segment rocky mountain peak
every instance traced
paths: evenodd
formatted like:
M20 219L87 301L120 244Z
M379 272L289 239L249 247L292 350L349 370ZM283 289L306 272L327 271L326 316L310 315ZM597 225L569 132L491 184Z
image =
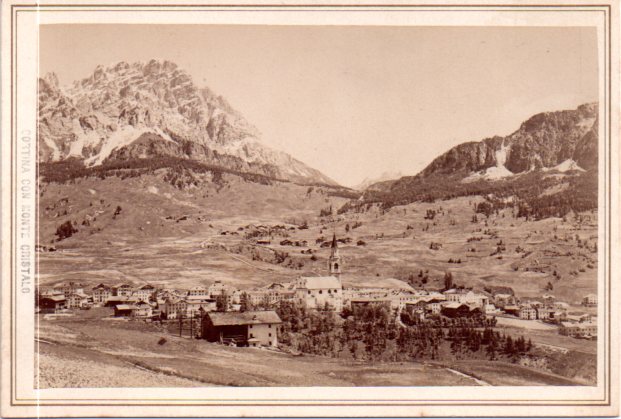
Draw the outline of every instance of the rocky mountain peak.
M88 166L103 164L109 158L134 158L145 155L144 147L140 146L140 153L132 152L134 142L145 133L154 134L163 141L171 142L173 146L150 148L153 153L165 150L177 157L188 158L215 164L222 164L239 171L257 171L263 174L306 183L335 183L324 175L286 154L262 145L259 131L252 125L222 97L206 87L198 88L188 73L169 60L151 60L137 63L118 62L107 66L98 65L90 76L75 82L65 92L56 86L58 81L43 79L44 86L39 95L39 121L40 159L44 161L62 160L71 157L82 158ZM66 107L61 112L59 106Z

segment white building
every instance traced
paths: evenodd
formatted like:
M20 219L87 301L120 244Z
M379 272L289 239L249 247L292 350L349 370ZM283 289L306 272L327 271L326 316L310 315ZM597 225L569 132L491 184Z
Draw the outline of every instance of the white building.
M162 308L162 313L166 319L176 319L181 314L186 315L187 305L185 301L179 298L171 296L166 299Z
M196 296L209 297L209 292L207 288L200 286L195 286L188 290L187 296L192 296L192 297Z
M149 284L146 284L135 290L133 292L131 295L136 301L142 301L149 302L152 296L154 296L156 291L155 287Z
M471 290L452 289L444 292L447 302L456 302L461 304L474 305L483 309L489 304L489 297L485 295L476 293Z
M97 304L105 304L112 295L112 289L104 284L100 284L93 288L93 302Z
M588 307L596 307L598 303L598 299L596 294L589 294L585 296L584 296L582 300L582 305Z
M304 305L308 308L319 309L323 308L328 304L334 311L341 312L343 307L342 288L340 280L332 275L325 277L302 277L297 281L295 293L297 302Z

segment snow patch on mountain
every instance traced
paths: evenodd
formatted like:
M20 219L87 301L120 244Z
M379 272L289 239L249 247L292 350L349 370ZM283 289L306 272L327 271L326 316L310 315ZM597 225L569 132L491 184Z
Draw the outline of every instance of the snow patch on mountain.
M575 161L571 159L567 159L561 163L551 168L545 168L542 170L547 171L552 171L554 170L560 172L576 171L580 171L585 172L585 170L580 167Z
M461 183L467 183L482 179L491 180L496 180L506 178L514 175L514 173L507 169L505 166L507 159L507 155L510 148L508 145L503 144L495 153L496 162L496 166L490 167L483 171L473 173L462 180Z
M160 136L165 141L173 141L169 136L159 129L154 127L155 128L136 127L129 125L120 128L109 136L106 142L104 142L100 151L100 152L85 160L86 165L91 167L102 164L103 162L114 150L130 144L137 139L143 134L148 133L154 133Z

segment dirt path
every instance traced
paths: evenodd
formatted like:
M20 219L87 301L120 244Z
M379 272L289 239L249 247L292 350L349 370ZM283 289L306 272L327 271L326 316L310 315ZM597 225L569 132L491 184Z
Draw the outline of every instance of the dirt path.
M474 381L481 386L491 386L491 384L485 381L476 378L470 375L461 372L450 368L446 368L446 370L454 374L470 379Z

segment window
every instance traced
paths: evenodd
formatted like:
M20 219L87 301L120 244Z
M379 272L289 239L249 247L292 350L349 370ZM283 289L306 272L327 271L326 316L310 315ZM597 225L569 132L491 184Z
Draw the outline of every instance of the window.
M329 289L328 288L328 293L331 293L333 291Z
M250 334L250 338L254 338L254 336L251 332Z
M309 296L311 293L311 291L309 289L308 292Z
M322 290L319 290L319 294L322 294Z
M273 326L270 324L269 323L268 328L271 328Z
M253 325L249 325L249 328L252 329L253 327Z
M268 337L271 337L273 335L270 333L269 332Z

